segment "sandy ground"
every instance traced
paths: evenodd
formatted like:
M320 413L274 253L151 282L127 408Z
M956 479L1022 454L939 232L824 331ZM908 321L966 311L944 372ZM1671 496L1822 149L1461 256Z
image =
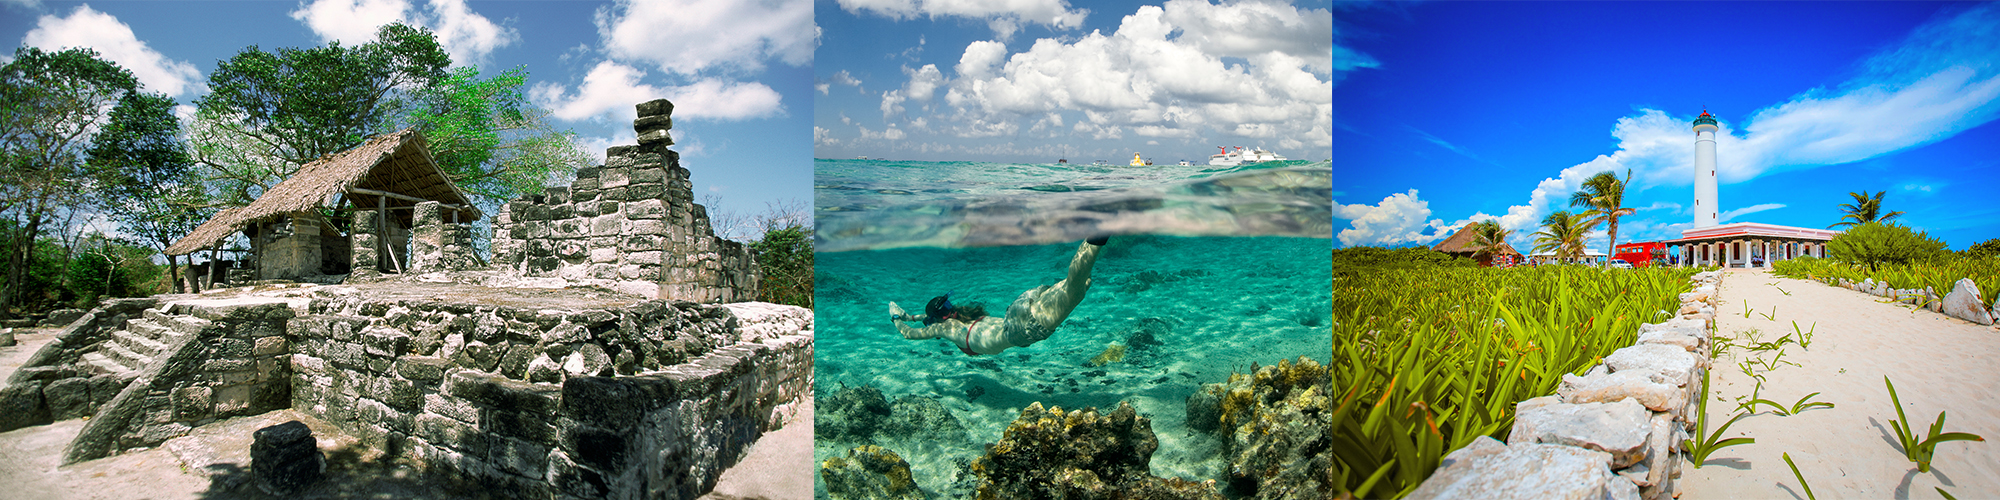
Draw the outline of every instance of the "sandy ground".
M328 480L295 498L373 499L450 498L462 496L443 492L415 479L413 471L399 463L385 462L348 446L353 442L326 423L286 409L260 415L227 420L199 428L188 437L171 441L161 447L58 468L63 449L81 431L87 420L76 419L0 433L0 500L276 499L248 485L248 448L253 430L295 419L308 424L328 454ZM708 500L786 500L811 498L812 410L810 400L783 428L760 438L742 462L726 471ZM51 340L57 329L17 330L18 346L0 347L0 381L11 375L34 351Z
M1835 408L1817 408L1790 416L1781 416L1760 405L1760 413L1737 422L1724 437L1748 436L1757 442L1715 451L1701 469L1686 468L1679 489L1683 499L1738 498L1807 498L1780 454L1788 452L1818 498L1939 498L1935 486L1963 499L2000 497L2000 441L2000 411L2000 331L1908 306L1880 303L1875 296L1809 281L1779 278L1761 270L1738 270L1725 277L1719 292L1718 336L1741 338L1755 328L1758 340L1769 342L1792 331L1795 319L1802 330L1816 329L1808 348L1787 344L1780 360L1801 365L1782 364L1767 372L1760 366L1753 369L1766 377L1760 397L1790 406L1809 393L1820 392L1813 400L1835 403ZM1903 455L1890 425L1897 416L1882 378L1893 380L1914 431L1925 434L1942 410L1949 415L1943 430L1976 433L1990 442L1950 442L1939 445L1930 473L1921 473ZM1711 429L1735 414L1736 403L1752 392L1756 382L1737 365L1754 357L1776 359L1776 352L1754 353L1736 347L1715 362L1708 412ZM1744 317L1745 300L1753 313Z

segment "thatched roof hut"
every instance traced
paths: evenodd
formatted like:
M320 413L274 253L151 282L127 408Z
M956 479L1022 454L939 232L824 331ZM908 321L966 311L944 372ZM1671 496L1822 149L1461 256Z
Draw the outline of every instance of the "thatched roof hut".
M482 217L470 200L437 166L422 135L412 128L394 133L378 136L350 150L325 156L301 166L296 174L269 189L248 206L224 210L163 252L169 255L183 255L210 247L255 223L293 214L341 207L343 198L355 208L390 208L409 207L420 201L435 201L458 208L461 221ZM408 210L395 214L407 228L411 214Z
M1473 258L1476 249L1473 245L1477 223L1464 225L1444 240L1433 246L1433 250L1456 256ZM1497 250L1487 257L1475 259L1482 265L1491 265L1492 256L1510 256L1520 259L1523 255L1509 244L1503 242Z

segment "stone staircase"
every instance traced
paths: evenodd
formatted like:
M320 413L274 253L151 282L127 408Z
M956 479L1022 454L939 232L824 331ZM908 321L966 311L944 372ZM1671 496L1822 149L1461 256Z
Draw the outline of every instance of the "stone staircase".
M102 343L94 350L83 355L81 359L95 374L135 375L163 353L169 344L200 331L208 321L190 316L167 313L157 309L146 309L141 317L128 320L125 330L113 332L111 338Z

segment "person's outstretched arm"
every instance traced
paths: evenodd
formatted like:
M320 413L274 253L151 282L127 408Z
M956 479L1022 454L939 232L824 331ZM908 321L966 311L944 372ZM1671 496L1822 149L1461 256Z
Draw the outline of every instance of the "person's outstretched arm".
M943 337L949 332L957 330L955 326L949 326L955 322L949 321L941 322L919 328L908 326L902 319L908 317L903 309L893 301L888 304L892 319L892 323L904 338L912 340L919 340Z

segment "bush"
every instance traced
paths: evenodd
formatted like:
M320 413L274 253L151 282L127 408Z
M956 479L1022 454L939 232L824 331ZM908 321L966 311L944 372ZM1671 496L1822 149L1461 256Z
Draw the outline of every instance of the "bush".
M794 223L775 228L768 228L761 239L751 244L762 275L759 286L759 301L801 306L809 308L813 307L813 252L811 231L806 227Z
M1332 250L1332 266L1337 272L1342 269L1373 268L1422 268L1445 267L1478 267L1478 263L1471 259L1454 256L1426 248L1419 247L1389 248L1362 246Z
M1872 273L1881 264L1902 264L1944 255L1946 244L1941 240L1929 237L1925 232L1914 231L1909 228L1891 223L1873 222L1852 227L1827 243L1828 254L1831 258L1867 266Z
M2000 256L2000 238L1991 239L1972 245L1962 252L1964 256L1978 258Z

